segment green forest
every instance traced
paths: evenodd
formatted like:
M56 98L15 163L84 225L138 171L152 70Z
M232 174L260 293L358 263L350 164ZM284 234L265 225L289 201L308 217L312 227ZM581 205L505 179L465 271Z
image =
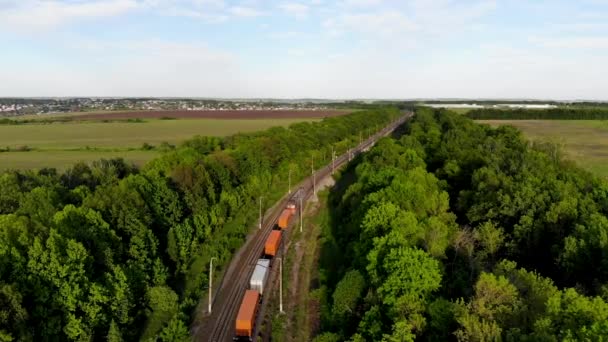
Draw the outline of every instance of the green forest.
M402 135L383 139L369 152L361 156L344 171L330 197L331 223L322 232L319 279L311 294L319 304L320 326L315 342L347 341L605 341L608 337L608 183L560 158L559 150L552 144L529 144L514 127L491 128L449 111L423 108L403 128Z
M470 110L467 114L468 117L476 120L564 120L604 120L608 119L608 107L604 106L588 107L580 106L560 106L555 108L541 109L531 109L517 108L513 109L503 108L486 108Z
M360 134L374 127L381 128L402 114L395 108L380 108L322 120L314 123L304 122L250 134L239 134L225 138L196 137L149 163L140 170L120 160L102 160L91 165L77 164L61 174L52 169L3 172L0 179L0 341L106 341L189 341L189 324L195 308L208 283L208 264L211 257L216 257L218 270L227 263L235 250L239 248L257 217L257 199L263 195L268 206L287 192L287 174L292 170L294 182L309 175L311 158L315 157L315 167L328 161L332 146L341 154L358 143Z

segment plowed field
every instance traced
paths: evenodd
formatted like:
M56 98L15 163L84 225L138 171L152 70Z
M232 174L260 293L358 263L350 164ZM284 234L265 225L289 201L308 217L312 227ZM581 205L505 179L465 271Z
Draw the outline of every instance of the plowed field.
M195 119L279 119L302 118L322 118L347 114L349 111L333 110L224 110L177 110L173 111L143 111L121 112L90 113L84 114L79 114L73 117L79 120L110 120L133 119L148 119L173 118L178 119L182 118Z

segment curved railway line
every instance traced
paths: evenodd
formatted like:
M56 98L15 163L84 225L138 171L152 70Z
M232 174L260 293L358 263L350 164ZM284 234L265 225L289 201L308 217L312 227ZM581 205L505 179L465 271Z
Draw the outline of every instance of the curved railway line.
M213 306L212 314L205 317L202 323L195 324L191 329L192 341L203 341L218 342L233 341L235 319L244 293L247 288L250 277L254 269L257 259L261 256L265 242L277 221L282 209L297 191L290 195L286 196L273 207L265 218L261 229L249 236L239 251L235 254L220 283L212 300ZM412 113L408 113L376 133L350 151L352 157L372 147L378 139L389 134L411 117ZM293 188L300 188L304 190L303 199L305 203L312 193L313 189L312 177L309 177ZM331 163L315 171L315 177L320 180L330 175L332 170ZM335 168L338 168L350 160L349 153L345 153L335 159ZM256 328L253 336L257 336L261 318L258 313ZM262 301L261 308L265 305L270 294L265 292Z

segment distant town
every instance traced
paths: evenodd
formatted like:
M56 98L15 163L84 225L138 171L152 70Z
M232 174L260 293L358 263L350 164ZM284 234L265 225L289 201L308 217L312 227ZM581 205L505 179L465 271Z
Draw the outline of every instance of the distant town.
M266 100L208 100L186 99L153 99L119 98L110 99L104 98L37 99L22 98L0 98L0 116L38 115L59 113L82 112L128 111L135 111L148 110L152 111L165 110L264 110L296 110L300 109L313 110L325 110L327 106L306 101L294 101L278 102Z

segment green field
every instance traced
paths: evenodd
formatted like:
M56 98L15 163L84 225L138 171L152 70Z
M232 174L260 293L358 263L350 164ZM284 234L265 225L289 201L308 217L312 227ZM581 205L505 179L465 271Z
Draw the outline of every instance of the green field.
M0 149L9 148L12 152L0 152L0 169L15 169L51 167L63 169L79 161L88 162L102 158L121 157L140 165L158 155L159 152L152 151L132 150L141 148L144 143L156 146L163 142L177 144L196 135L209 136L225 136L241 132L248 132L261 130L274 126L287 126L295 122L314 121L314 119L245 119L241 120L199 119L179 119L175 120L147 120L143 122L73 122L46 124L0 125ZM15 152L14 150L26 146L34 151L28 152Z
M608 177L608 121L591 120L481 120L477 122L489 124L493 126L506 125L511 125L516 127L523 131L526 136L533 140L542 141L548 141L561 145L568 158L574 160L581 166L603 177Z
M115 152L97 151L40 151L20 152L0 153L0 169L38 169L44 167L56 168L62 170L78 161L89 162L101 159L107 159L121 157L139 166L159 155L159 152L153 151L119 151Z

